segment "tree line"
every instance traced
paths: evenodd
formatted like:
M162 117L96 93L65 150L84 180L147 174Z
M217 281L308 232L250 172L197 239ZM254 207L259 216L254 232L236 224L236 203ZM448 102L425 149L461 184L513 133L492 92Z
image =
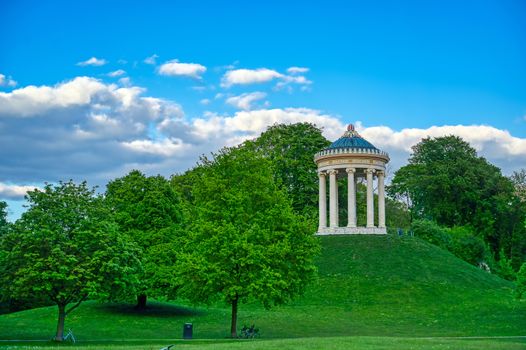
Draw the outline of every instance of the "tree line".
M0 201L0 265L1 303L10 310L55 303L58 310L56 340L62 340L66 316L85 300L136 300L136 308L145 308L148 298L174 299L178 297L201 303L226 302L231 308L230 336L237 337L237 309L245 302L258 301L267 307L284 303L301 294L316 274L314 260L320 245L313 235L316 230L318 199L317 170L313 155L331 143L323 137L320 129L309 123L271 126L258 138L201 158L196 167L167 179L161 176L147 176L137 170L109 182L104 193L99 193L85 183L62 182L29 192L26 197L29 209L12 225L6 219L6 204ZM413 229L417 236L450 250L475 266L485 262L504 276L505 265L513 277L525 259L525 175L523 170L508 179L459 138L449 136L444 138L425 139L415 146L408 164L395 173L386 203L388 228ZM365 215L365 200L358 200L358 213ZM365 186L359 183L356 196L365 198ZM346 187L342 182L339 194L344 202ZM358 214L358 223L366 219Z

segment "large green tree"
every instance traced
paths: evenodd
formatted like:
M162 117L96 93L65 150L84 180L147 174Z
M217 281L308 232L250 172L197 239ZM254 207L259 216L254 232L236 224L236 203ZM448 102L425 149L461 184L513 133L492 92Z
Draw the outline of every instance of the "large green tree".
M237 312L239 303L257 299L267 307L285 302L302 292L315 273L314 257L318 250L318 244L309 225L294 212L286 192L275 183L269 160L246 148L223 149L210 160L204 158L200 166L201 170L192 172L191 202L188 207L192 218L188 228L189 235L179 260L177 271L181 279L180 293L195 302L209 302L221 298L231 306L231 337L237 337Z
M322 134L322 130L309 123L296 123L294 124L277 124L270 127L257 138L246 143L245 147L251 147L264 157L270 160L273 167L273 177L287 192L292 201L295 212L313 218L317 218L318 196L317 167L314 161L314 154L331 144Z
M409 164L399 169L396 173L388 191L392 197L404 200L409 206L414 218L434 220L439 224L447 227L460 226L472 226L478 236L482 237L490 246L495 257L501 248L504 248L508 256L513 256L514 242L524 240L524 211L521 206L517 206L518 198L515 194L512 182L501 174L500 169L478 156L475 150L466 142L455 135L435 138L426 138L413 147L413 152L409 159ZM523 256L523 248L519 247L519 251L514 255ZM522 258L517 258L517 265Z
M26 198L30 207L0 241L0 275L2 288L7 295L19 299L39 297L49 299L58 306L58 319L55 340L59 341L63 340L64 325L66 317L87 298L106 299L117 296L124 290L133 287L134 283L135 270L140 268L136 255L136 249L119 231L101 197L96 195L85 183L77 184L70 182L61 182L55 186L47 184L43 190L29 191Z
M180 228L181 216L180 200L178 195L172 188L167 180L161 176L146 176L136 169L125 176L111 181L107 186L106 199L112 210L116 221L119 225L120 229L131 237L141 249L140 256L143 268L138 277L139 281L137 300L137 307L142 308L146 307L147 296L160 297L173 297L176 290L176 285L173 278L173 270L176 259L175 244L175 239Z

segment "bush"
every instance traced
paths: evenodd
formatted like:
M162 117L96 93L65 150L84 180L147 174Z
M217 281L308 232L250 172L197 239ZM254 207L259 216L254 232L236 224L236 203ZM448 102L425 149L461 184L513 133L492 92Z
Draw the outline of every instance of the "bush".
M444 249L449 250L451 244L451 240L449 235L445 229L439 226L436 222L428 220L415 220L412 225L412 230L415 236L420 238L430 243L438 246Z
M448 230L451 240L450 250L454 255L473 265L478 266L482 263L488 263L485 261L486 251L486 247L483 240L475 236L473 231L470 227L458 226L459 227L454 227Z
M511 281L515 280L517 276L513 268L511 263L511 259L508 259L505 254L503 250L501 250L499 254L500 259L497 266L496 273L501 277L507 280Z
M525 261L520 268L516 278L516 296L519 301L526 292L526 263Z

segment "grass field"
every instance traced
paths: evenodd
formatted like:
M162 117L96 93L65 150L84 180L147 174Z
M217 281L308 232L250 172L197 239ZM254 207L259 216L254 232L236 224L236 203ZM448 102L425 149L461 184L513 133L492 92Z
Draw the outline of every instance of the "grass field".
M184 347L195 349L221 349L242 347L246 349L298 349L303 348L344 349L425 349L526 349L523 339L505 340L495 339L473 340L447 339L421 339L416 337L484 336L526 336L526 302L516 301L512 295L513 284L478 269L456 258L449 253L417 239L388 236L330 236L321 238L322 253L318 260L319 279L309 287L304 296L287 305L266 310L256 303L240 306L239 325L255 323L260 330L261 339L254 342L223 342L228 333L230 317L229 309L221 304L210 307L195 307L182 301L167 303L150 303L146 310L139 312L128 304L101 304L86 301L66 319L66 328L72 328L80 343L94 349L115 349L123 347L117 344L100 345L111 340L152 339L143 345L126 344L126 348L159 349L164 342L157 343L154 339L181 339L184 322L194 323L194 339L218 339L213 345L207 342L177 343L177 348ZM47 307L0 316L0 339L46 340L53 336L56 325L56 307ZM39 348L42 343L34 343L32 349ZM2 347L15 345L0 343Z
M221 340L205 341L185 341L177 340L170 342L131 342L121 343L109 342L102 344L67 345L24 343L5 345L0 344L2 348L15 350L30 349L37 349L48 350L52 349L99 350L157 350L174 343L173 349L204 350L226 350L230 349L263 350L290 350L313 349L340 350L425 350L429 349L438 350L450 350L454 349L465 350L478 350L482 349L503 350L526 350L526 339L513 338L509 339L455 339L384 337L330 337L328 338L304 338L288 339L219 341Z

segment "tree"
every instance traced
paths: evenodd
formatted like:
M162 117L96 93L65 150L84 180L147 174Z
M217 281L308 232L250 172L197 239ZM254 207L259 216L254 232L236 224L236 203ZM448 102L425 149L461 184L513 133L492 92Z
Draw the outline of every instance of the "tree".
M516 276L516 293L517 299L521 300L522 296L526 293L526 262L521 265L521 266Z
M246 148L223 149L211 160L204 158L199 166L202 170L193 172L192 201L188 206L191 213L192 220L188 229L188 237L179 258L180 293L192 301L208 303L220 297L231 306L231 337L237 337L237 315L238 305L249 300L259 300L266 307L285 302L302 292L315 273L314 257L318 249L318 243L313 234L314 230L299 216L295 214L284 190L279 188L273 179L272 169L269 160Z
M143 268L138 276L139 284L137 288L137 308L145 308L148 295L157 297L174 296L176 288L173 277L173 268L176 258L174 243L181 220L181 211L179 198L166 179L161 176L155 176L147 177L138 170L134 170L125 176L111 181L107 186L106 199L113 211L115 219L121 230L132 238L141 249L140 258Z
M9 225L9 223L7 220L7 203L3 201L0 201L0 237L5 233Z
M517 196L521 199L522 202L526 202L526 169L521 169L518 171L514 171L510 178L515 187L516 192Z
M0 274L2 287L8 295L17 298L41 296L49 299L58 306L58 319L55 340L62 342L65 318L87 298L107 299L119 295L124 289L133 287L135 272L140 266L136 257L136 249L118 230L100 196L96 196L93 189L88 189L85 182L78 185L70 181L53 186L48 183L43 190L29 191L26 197L30 207L15 224L10 232L3 236L0 242Z
M490 247L495 256L503 246L511 256L512 247L511 242L515 239L523 240L524 234L517 225L523 226L525 210L515 206L516 198L511 181L502 175L499 169L482 158L477 156L476 151L466 142L455 135L435 138L426 138L413 147L413 151L408 164L397 171L388 192L394 198L406 198L414 219L429 219L445 227L464 226L472 226L474 230Z
M317 166L314 162L314 154L331 144L322 134L322 131L314 125L309 123L297 123L288 125L284 124L277 124L270 127L253 141L248 141L244 146L251 147L265 158L269 159L273 167L273 177L286 191L291 199L295 212L313 218L317 218L318 196Z

